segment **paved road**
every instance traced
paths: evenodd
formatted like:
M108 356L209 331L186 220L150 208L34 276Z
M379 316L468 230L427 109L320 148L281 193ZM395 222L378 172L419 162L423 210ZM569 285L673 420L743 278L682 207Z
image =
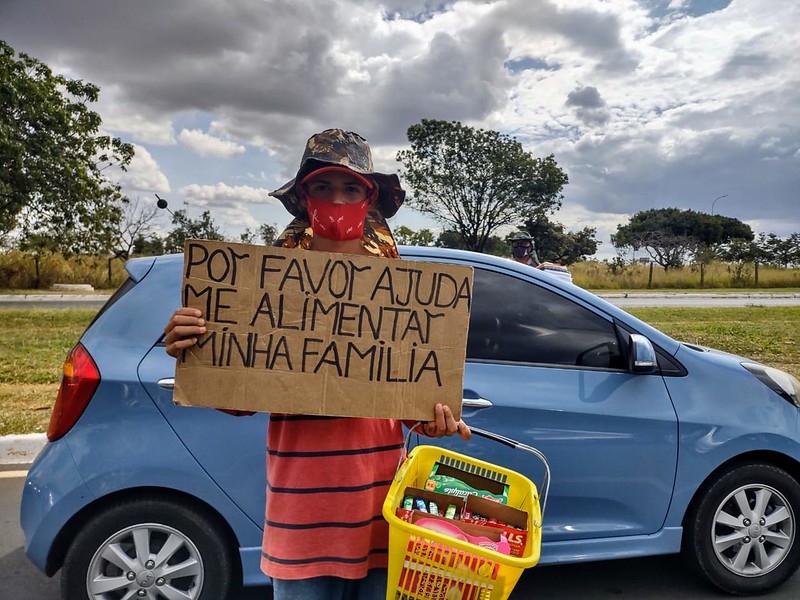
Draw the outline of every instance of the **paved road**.
M800 294L758 293L665 293L638 292L626 294L602 293L598 295L621 308L660 306L658 307L698 307L702 308L721 307L772 306L800 306Z
M0 308L101 308L110 296L106 294L22 294L18 295L8 294L4 294L0 296Z
M654 306L697 307L723 307L764 306L800 306L800 294L796 293L710 293L633 292L628 293L600 292L599 296L622 308ZM29 294L27 295L0 295L0 308L17 308L24 307L47 308L101 308L109 296L101 294L70 295L66 294Z
M638 600L671 600L678 597L684 600L718 600L726 597L708 586L688 569L676 555L644 559L621 560L580 565L537 567L526 572L512 594L511 600L545 599L550 600L593 600L607 598L626 598ZM24 471L0 471L0 597L4 600L58 600L60 596L59 573L51 580L33 567L24 556L22 532L19 527L19 502L24 481ZM795 600L800 597L800 572L780 589L762 598L773 600ZM231 600L272 600L271 588L251 588Z

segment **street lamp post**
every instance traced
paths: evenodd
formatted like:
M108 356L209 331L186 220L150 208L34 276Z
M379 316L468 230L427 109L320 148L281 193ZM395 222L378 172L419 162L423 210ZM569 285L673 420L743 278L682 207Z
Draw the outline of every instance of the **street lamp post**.
M705 259L700 261L700 289L704 288L704 283ZM714 216L715 205L717 201L728 196L727 193L723 195L719 196L713 200L712 205L711 212L711 216Z
M717 201L728 196L729 195L725 194L718 197L713 200L712 205L711 216L715 215L714 214L714 208Z

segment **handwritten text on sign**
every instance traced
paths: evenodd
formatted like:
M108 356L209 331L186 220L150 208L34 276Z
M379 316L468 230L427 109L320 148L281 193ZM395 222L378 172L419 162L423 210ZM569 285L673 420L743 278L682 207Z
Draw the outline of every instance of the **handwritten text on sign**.
M208 332L179 359L175 398L181 404L313 414L431 419L435 402L444 402L460 415L466 336L472 290L472 271L468 267L239 244L189 240L185 248L182 304L200 309L207 320Z

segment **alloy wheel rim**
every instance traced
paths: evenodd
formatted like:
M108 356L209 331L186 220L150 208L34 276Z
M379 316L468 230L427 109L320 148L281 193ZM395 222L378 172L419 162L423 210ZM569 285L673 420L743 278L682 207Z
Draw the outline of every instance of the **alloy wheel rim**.
M715 513L712 533L712 545L717 558L724 567L736 575L744 577L759 577L777 568L785 559L793 547L795 535L795 516L790 504L778 490L767 485L751 484L736 489L724 499Z
M186 536L177 530L161 524L145 523L131 526L117 532L104 541L92 557L87 572L86 587L89 598L99 600L119 600L123 598L143 598L154 600L179 597L193 599L198 598L203 587L204 571L201 555L196 545Z

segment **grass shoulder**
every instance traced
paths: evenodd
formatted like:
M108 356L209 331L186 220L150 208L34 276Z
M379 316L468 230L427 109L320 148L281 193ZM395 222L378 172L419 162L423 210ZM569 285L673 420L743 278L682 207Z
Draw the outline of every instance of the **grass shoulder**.
M0 435L41 432L46 430L60 379L64 359L97 312L96 308L43 309L39 308L0 308L0 326L4 332L4 342L0 347ZM678 340L714 348L744 356L787 371L800 378L800 342L796 334L800 329L800 306L780 307L749 306L737 308L642 307L629 309L630 313Z

